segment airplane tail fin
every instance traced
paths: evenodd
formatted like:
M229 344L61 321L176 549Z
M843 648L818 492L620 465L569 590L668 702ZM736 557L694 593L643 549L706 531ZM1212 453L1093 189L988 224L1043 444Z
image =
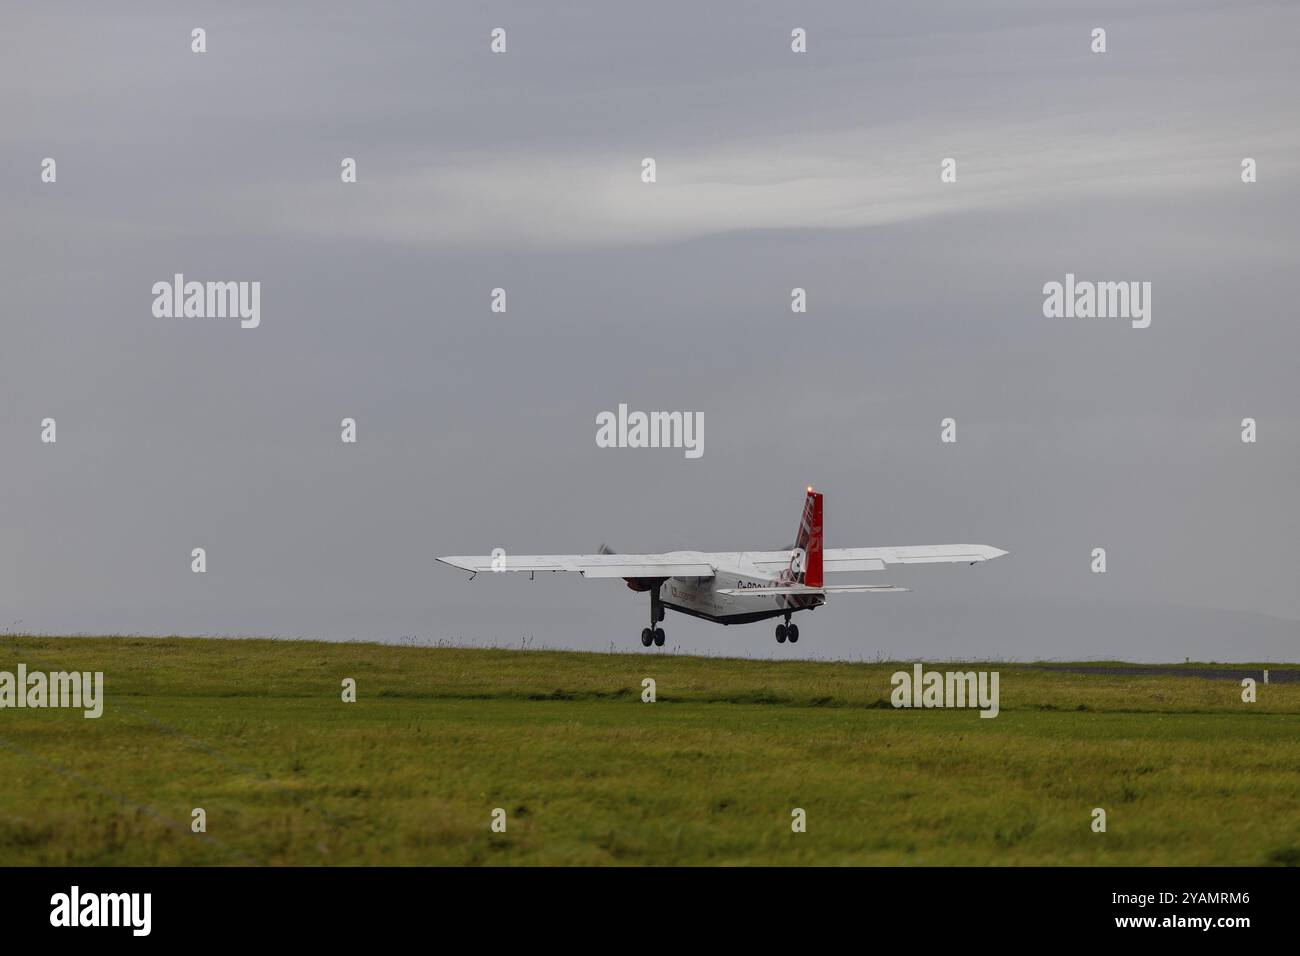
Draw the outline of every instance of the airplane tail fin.
M823 584L823 496L809 487L791 561L791 571L796 581L812 588L821 588Z

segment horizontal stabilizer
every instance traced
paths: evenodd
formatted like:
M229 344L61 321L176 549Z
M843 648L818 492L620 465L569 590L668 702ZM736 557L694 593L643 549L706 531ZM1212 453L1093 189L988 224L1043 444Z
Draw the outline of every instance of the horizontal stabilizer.
M1008 551L985 545L954 544L946 545L824 549L822 557L824 573L872 572L886 570L887 566L904 564L951 563L973 564L990 560L1006 555ZM775 574L789 567L792 557L792 551L774 552L747 552L743 555L752 565L761 571Z
M673 577L683 578L696 577L712 577L715 571L711 565L703 563L647 564L626 563L617 565L583 566L577 568L583 576L590 578L640 578Z
M905 592L911 589L888 585L832 585L815 588L797 584L783 584L781 585L718 589L716 593L732 596L791 595L825 595L835 593L846 593Z
M628 578L713 577L715 568L697 552L682 552L663 554L617 554L603 553L591 555L515 555L502 552L495 555L450 556L437 558L440 562L472 572L576 572L588 578Z
M907 592L912 589L888 585L830 585L822 589L828 593L844 593Z
M814 588L798 584L790 584L786 585L758 586L743 588L735 588L717 589L716 593L732 596L798 595L824 595L825 588Z

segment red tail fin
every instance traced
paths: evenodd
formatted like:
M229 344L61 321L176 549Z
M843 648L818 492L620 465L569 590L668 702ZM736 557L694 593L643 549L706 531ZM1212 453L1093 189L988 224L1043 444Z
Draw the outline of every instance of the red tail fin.
M809 487L795 545L795 553L791 568L796 580L810 587L819 588L823 586L823 526L822 495Z

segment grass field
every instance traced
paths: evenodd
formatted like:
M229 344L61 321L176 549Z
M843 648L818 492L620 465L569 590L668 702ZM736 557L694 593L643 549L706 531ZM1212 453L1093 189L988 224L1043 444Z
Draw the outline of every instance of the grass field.
M1068 673L1006 664L981 665L1000 672L1001 714L984 720L973 710L897 710L889 706L890 674L911 664L781 662L692 657L242 640L0 637L0 669L104 671L106 705L98 721L71 710L0 710L0 864L1300 864L1300 683L1260 685L1258 703L1245 704L1237 680ZM207 833L191 833L191 810L206 810ZM1091 832L1094 807L1107 810L1107 833ZM341 702L341 682L356 679L358 702ZM791 832L791 810L806 810L807 832ZM490 831L491 812L506 809L507 832ZM655 704L640 700L645 676L658 684Z

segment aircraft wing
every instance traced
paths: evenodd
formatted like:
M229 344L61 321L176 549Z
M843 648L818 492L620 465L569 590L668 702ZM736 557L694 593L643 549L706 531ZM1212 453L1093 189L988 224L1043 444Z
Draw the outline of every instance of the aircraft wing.
M975 563L994 559L1010 552L986 545L951 544L913 546L824 549L823 554L823 572L830 573L869 571L881 571L893 565L928 563ZM791 551L773 552L751 552L745 555L759 570L776 571L789 567Z
M472 572L576 572L587 578L630 578L713 577L716 568L701 555L686 553L658 554L518 555L514 554L438 557L438 561Z

